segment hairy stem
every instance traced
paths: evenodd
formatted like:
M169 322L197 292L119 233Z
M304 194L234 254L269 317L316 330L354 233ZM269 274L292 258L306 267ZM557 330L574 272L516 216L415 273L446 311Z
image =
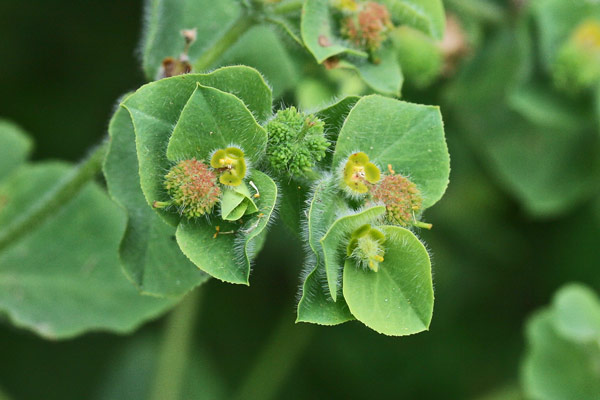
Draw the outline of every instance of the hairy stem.
M188 294L185 298L173 311L169 316L167 320L163 339L155 372L154 384L151 393L150 400L175 400L179 399L182 385L184 379L193 336L193 330L198 314L199 298L200 300L199 290L195 290Z
M78 193L90 180L94 178L101 169L104 158L108 148L108 141L106 141L96 148L75 168L55 185L53 189L39 199L32 207L22 214L12 223L7 226L0 235L0 252L4 249L41 225L46 219L52 215Z
M233 399L259 399L267 400L275 397L299 358L308 344L315 328L307 325L296 325L290 314L286 311L279 322L278 326L260 353Z
M195 72L203 72L213 66L216 61L246 32L258 22L246 13L243 13L231 26L227 32L222 36L197 59L193 65Z

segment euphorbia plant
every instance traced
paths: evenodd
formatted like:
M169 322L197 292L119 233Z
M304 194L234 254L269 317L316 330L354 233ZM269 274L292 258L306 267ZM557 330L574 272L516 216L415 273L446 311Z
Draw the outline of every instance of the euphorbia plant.
M231 58L261 67L263 61L234 51L238 42L269 24L283 27L283 38L291 37L304 58L315 51L311 34L324 27L315 21L314 7L331 11L341 39L326 39L349 46L335 52L318 36L319 46L328 48L328 67L354 65L371 88L386 94L399 94L401 80L397 53L391 53L395 29L416 29L423 35L439 38L444 24L440 1L324 2L311 0L304 2L288 1L152 2L142 62L149 77L158 79L122 97L109 125L109 138L78 168L60 166L50 177L33 167L29 172L6 173L1 188L6 204L0 210L0 216L22 212L22 217L9 220L0 237L0 250L15 255L37 227L48 228L54 215L64 213L64 226L82 221L83 216L70 220L76 212L63 210L72 198L82 198L81 189L103 166L108 192L119 207L94 212L90 199L79 200L91 225L110 237L93 241L98 250L111 255L111 267L118 264L140 294L130 301L140 306L119 309L120 318L114 318L117 303L100 308L99 294L92 285L80 303L70 303L67 294L60 301L87 317L66 321L52 311L41 315L17 302L0 302L0 306L20 324L52 337L65 337L93 328L126 330L177 303L182 296L211 277L233 284L250 284L251 266L260 250L268 246L267 229L279 216L306 252L297 321L329 325L356 319L379 332L398 337L428 329L434 307L430 255L414 231L432 226L422 220L424 211L440 200L448 183L449 161L440 109L378 95L346 96L309 111L294 106L274 108L273 91L259 70L241 65L209 69ZM210 17L201 14L208 9L217 20L230 21L217 36L205 29ZM40 186L23 184L42 181L43 202L21 201ZM23 139L7 139L7 152L17 152ZM23 283L19 290L29 294L34 288ZM92 195L108 201L98 187ZM61 262L77 268L78 259ZM95 220L115 225L111 231ZM32 296L34 306L44 300ZM390 87L379 87L390 77ZM259 50L261 41L251 44ZM279 95L285 90L274 86Z

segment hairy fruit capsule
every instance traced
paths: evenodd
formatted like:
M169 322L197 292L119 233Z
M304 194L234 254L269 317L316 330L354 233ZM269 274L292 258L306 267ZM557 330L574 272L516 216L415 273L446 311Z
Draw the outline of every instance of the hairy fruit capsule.
M302 176L313 169L316 164L325 157L326 151L330 144L324 135L324 123L317 117L300 112L295 107L292 107L278 111L275 117L267 124L268 140L267 155L271 165L278 173L295 176Z
M369 161L368 155L363 152L357 152L349 156L344 166L343 173L343 188L352 195L365 195L369 190L369 184L376 184L380 179L381 174L379 169L376 165Z
M347 256L353 258L361 267L370 269L377 273L379 268L379 264L384 261L385 250L383 244L385 241L385 236L382 232L375 228L372 228L370 224L366 224L354 231L347 246Z
M406 226L413 225L415 220L414 215L419 213L422 208L422 198L419 190L416 185L405 176L392 174L384 176L379 183L372 188L371 192L372 200L376 202L380 202L384 204L386 208L386 220L390 223L395 225Z
M213 168L217 169L220 173L219 181L224 185L231 186L239 186L242 182L246 174L246 162L244 156L244 152L240 149L236 147L227 147L229 148L216 150L211 159L210 163Z
M156 207L164 206L172 204L178 208L180 213L188 218L195 218L211 212L214 206L219 200L221 193L215 173L204 163L195 159L180 161L177 165L173 166L165 176L164 186L172 199L172 203L155 203Z
M392 24L388 10L384 5L374 2L369 2L358 5L356 13L343 19L341 26L341 34L357 46L371 52L376 51L387 37L387 33Z

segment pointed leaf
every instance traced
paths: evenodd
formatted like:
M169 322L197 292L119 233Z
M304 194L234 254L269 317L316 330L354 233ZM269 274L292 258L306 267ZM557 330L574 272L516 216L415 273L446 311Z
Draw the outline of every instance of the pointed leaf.
M195 90L189 98L178 119L167 148L167 158L173 162L194 158L208 162L212 153L216 150L222 149L232 146L240 147L244 153L244 158L248 161L256 163L260 161L266 149L267 133L257 122L241 100L233 95L214 88L198 85Z

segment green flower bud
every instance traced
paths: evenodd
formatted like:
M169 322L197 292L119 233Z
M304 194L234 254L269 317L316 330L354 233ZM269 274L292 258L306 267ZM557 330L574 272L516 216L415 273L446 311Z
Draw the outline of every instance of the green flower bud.
M155 202L154 207L163 207L171 205L175 205L178 209L180 213L188 218L195 218L211 212L214 206L219 200L221 193L215 173L204 163L195 159L180 161L177 165L173 166L165 176L164 187L172 198L172 202Z
M267 155L272 168L281 174L295 176L304 176L313 169L316 164L325 157L329 142L324 136L324 123L314 116L299 112L294 106L286 109L278 111L275 117L266 126L268 137Z
M380 171L378 167L369 161L368 155L363 152L357 152L349 156L343 168L343 187L350 195L365 195L369 190L369 184L376 184L380 179Z
M367 224L362 226L353 232L347 247L347 256L353 258L357 263L359 265L377 272L379 268L379 264L384 261L385 251L383 245L385 241L385 235L380 231Z
M244 158L244 154L242 150L236 147L229 147L229 148L217 150L211 158L211 166L219 171L220 173L219 181L224 185L231 186L237 186L241 184L246 174L246 162Z

